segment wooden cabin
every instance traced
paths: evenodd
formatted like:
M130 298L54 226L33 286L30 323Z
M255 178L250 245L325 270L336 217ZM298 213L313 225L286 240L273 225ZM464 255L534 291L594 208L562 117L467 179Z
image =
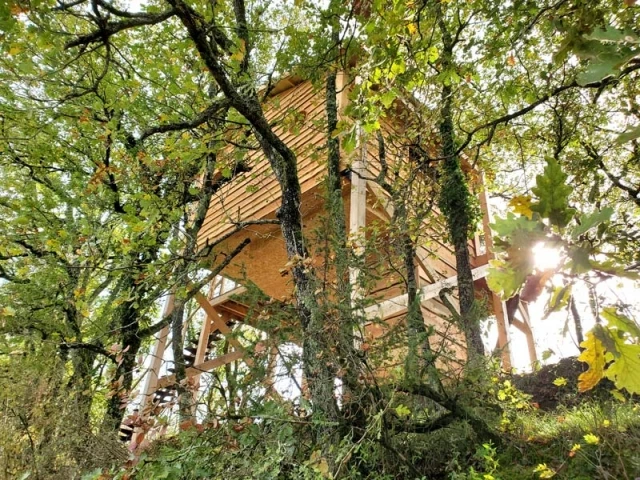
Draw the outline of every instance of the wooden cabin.
M199 245L204 246L225 238L224 242L216 248L215 252L231 252L248 237L251 241L225 270L224 275L240 283L246 278L274 300L286 300L292 297L293 283L290 275L283 274L288 260L279 226L275 224L250 224L256 220L275 219L280 202L280 188L265 157L258 148L245 150L243 162L251 171L239 175L221 189L212 203L198 238ZM277 133L297 155L302 197L302 217L307 234L321 223L323 216L323 181L326 175L326 129L324 88L318 91L311 82L296 76L290 76L278 82L270 93L265 109L269 121L277 126ZM463 362L465 357L464 338L450 320L451 313L440 300L440 291L456 286L456 269L454 253L438 223L437 217L425 226L416 261L421 290L422 310L427 324L436 328L430 343L435 350L445 352L454 361ZM393 215L393 206L386 192L373 179L381 172L376 139L365 140L361 134L354 152L343 157L343 194L349 231L356 249L360 248L358 239L376 222L388 224ZM232 322L253 322L238 295L246 290L241 284L226 290L217 283L211 287L209 296L200 295L196 298L206 315L197 344L188 347L188 375L198 377L201 373L242 358L249 362L237 340L231 338L234 348L224 355L209 359L212 337L230 335ZM368 343L372 345L396 326L402 324L407 305L403 281L393 270L383 255L366 260L380 267L385 274L364 294L374 299L364 312L368 321L364 328ZM479 294L487 296L489 307L497 318L504 368L511 368L505 304L487 289L485 281L492 247L486 196L479 187L480 202L484 216L482 233L469 243L474 276ZM146 404L166 401L172 381L171 373L162 374L160 365L167 342L167 328L158 337L144 391ZM338 108L341 115L349 101L345 73L338 75ZM382 130L395 128L392 119L384 119ZM534 345L527 317L521 323ZM228 152L231 163L237 151L231 148ZM457 303L455 292L448 298L455 307ZM236 232L238 225L244 222L248 225ZM321 257L313 262L324 262Z

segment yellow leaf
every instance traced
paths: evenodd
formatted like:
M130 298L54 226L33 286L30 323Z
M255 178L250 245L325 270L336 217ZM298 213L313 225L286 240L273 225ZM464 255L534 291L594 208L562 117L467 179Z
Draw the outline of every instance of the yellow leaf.
M553 384L559 387L564 386L568 385L566 384L568 383L566 378L564 377L557 377L553 382Z
M407 25L407 28L410 34L413 35L417 32L417 27L415 23L411 23Z
M509 205L515 213L517 213L527 217L527 218L532 219L533 212L530 207L531 207L531 196L527 195L520 195L511 199Z
M19 54L22 50L19 46L15 45L9 49L8 55L13 56Z
M583 437L587 444L596 445L600 442L600 438L595 435L590 433L585 435Z
M329 466L327 460L323 457L322 457L316 467L316 470L320 473L323 478L331 478L331 475L329 470Z
M231 57L231 59L239 62L243 60L245 53L246 50L245 41L241 39L240 41L240 45L238 49Z
M577 359L588 364L589 369L578 377L578 391L584 392L593 388L602 378L604 374L605 359L604 355L605 351L604 347L599 339L594 336L593 332L589 332L586 339L581 344L583 351Z

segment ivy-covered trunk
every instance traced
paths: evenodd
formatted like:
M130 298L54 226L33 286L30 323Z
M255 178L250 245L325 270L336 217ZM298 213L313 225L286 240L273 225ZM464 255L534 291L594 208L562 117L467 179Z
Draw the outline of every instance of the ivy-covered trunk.
M442 182L439 200L439 206L446 219L450 238L455 251L460 310L459 315L460 327L464 331L469 357L483 355L484 351L479 322L479 311L476 303L468 243L469 237L474 228L474 212L473 199L461 167L460 156L457 151L453 118L453 108L454 92L450 83L446 82L442 84L441 97L440 124L439 128L440 138ZM446 24L441 5L437 2L438 23L442 37L443 47L441 63L443 71L454 69L453 52L455 44Z

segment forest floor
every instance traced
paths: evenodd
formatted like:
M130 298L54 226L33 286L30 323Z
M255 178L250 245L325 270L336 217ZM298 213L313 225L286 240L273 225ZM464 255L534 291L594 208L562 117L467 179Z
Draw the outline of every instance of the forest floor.
M375 436L371 441L345 445L350 455L357 450L363 465L354 475L344 471L338 478L378 480L408 479L477 480L533 480L549 478L570 480L613 479L640 480L640 405L636 398L611 394L614 387L610 382L603 382L590 392L579 393L577 389L578 378L584 365L575 358L567 358L554 365L546 366L531 374L492 378L487 389L496 402L486 417L503 440L498 444L486 443L479 440L464 420L428 434L412 434L394 437L394 448L403 453L404 460L394 467L395 473L378 473L382 466L390 461L385 451L376 450ZM294 422L283 412L274 411L271 418L258 423L245 422L216 424L216 428L189 429L155 442L150 449L141 455L139 462L124 469L116 467L108 474L100 469L83 477L87 480L104 479L222 479L231 478L264 479L300 479L322 480L330 478L325 470L318 467L317 457L321 447L313 442L308 427L298 419Z

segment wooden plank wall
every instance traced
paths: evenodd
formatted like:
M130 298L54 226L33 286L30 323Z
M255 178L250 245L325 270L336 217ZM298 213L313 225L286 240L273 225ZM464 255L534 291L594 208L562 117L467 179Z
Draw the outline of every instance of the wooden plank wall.
M324 163L316 161L315 154L321 157L325 142L325 118L323 93L314 91L311 81L304 81L270 99L264 111L270 123L278 125L276 132L280 137L298 156L299 177L303 194L308 192L318 185L324 175ZM221 189L213 201L199 236L199 242L202 246L207 240L212 241L234 229L232 221L246 220L273 217L280 202L280 188L263 153L258 149L247 153L246 160L252 170ZM233 151L229 148L228 155L233 155ZM253 140L252 145L257 145Z

